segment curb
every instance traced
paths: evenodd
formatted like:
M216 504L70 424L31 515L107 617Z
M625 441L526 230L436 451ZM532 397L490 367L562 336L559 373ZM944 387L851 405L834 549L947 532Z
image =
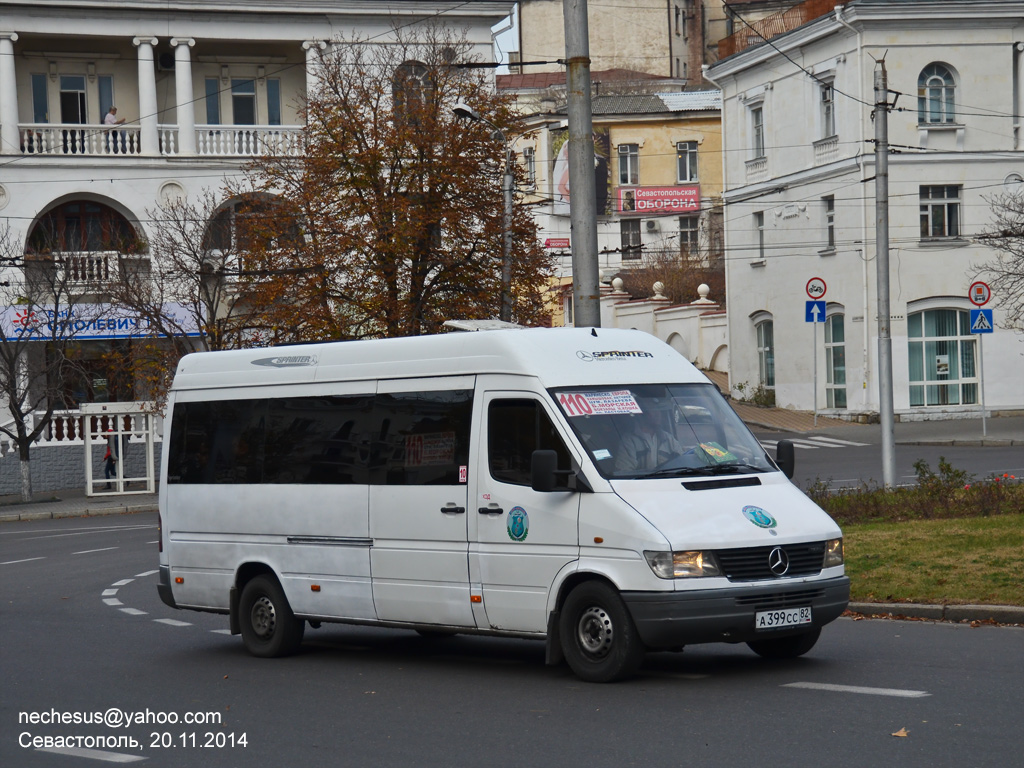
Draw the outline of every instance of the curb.
M141 505L123 505L111 507L58 509L46 511L10 512L0 512L0 523L7 522L40 520L79 517L86 517L127 514L149 512L158 512L158 504L143 504Z
M848 606L848 611L862 616L898 619L910 619L958 622L992 622L1000 624L1024 624L1024 607L1007 605L941 605L902 603L857 603L851 602Z

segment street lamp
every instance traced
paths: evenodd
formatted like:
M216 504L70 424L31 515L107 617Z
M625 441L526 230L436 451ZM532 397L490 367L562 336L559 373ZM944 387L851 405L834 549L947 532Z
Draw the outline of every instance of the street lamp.
M502 186L504 201L502 266L501 273L501 299L499 319L506 322L511 322L512 307L511 294L511 268L512 222L514 183L512 150L505 132L493 122L478 114L474 109L464 102L458 102L453 108L453 113L459 118L483 123L492 128L502 141L505 152L505 162Z

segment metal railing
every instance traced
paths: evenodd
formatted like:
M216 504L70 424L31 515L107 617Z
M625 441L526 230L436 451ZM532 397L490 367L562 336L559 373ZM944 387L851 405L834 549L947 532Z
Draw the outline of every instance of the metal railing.
M778 36L834 11L835 7L847 4L851 0L807 0L790 8L747 24L742 21L735 22L737 29L733 34L719 41L718 46L718 55L721 59L762 43L766 40Z

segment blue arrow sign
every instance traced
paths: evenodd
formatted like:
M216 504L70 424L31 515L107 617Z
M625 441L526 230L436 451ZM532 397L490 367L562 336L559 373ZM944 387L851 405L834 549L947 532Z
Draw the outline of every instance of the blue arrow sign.
M824 323L826 320L826 301L806 301L805 317L805 321L811 323Z
M971 334L993 333L993 318L991 309L970 309Z

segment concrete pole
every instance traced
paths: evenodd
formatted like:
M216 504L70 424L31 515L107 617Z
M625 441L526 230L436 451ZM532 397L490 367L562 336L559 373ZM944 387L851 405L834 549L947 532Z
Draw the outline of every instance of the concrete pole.
M599 327L601 322L597 243L595 165L591 102L591 89L587 0L563 0L567 71L567 106L568 122L571 242L574 300L574 325L578 327Z
M886 487L893 487L896 481L895 458L891 324L889 266L888 155L888 99L887 76L884 60L877 62L874 74L874 111L876 178L875 184L876 198L876 249L879 405L881 432L883 482Z
M511 267L512 239L512 226L514 195L513 154L509 140L504 140L505 148L505 165L503 177L504 210L503 229L503 246L501 276L501 301L499 318L503 321L512 322Z

